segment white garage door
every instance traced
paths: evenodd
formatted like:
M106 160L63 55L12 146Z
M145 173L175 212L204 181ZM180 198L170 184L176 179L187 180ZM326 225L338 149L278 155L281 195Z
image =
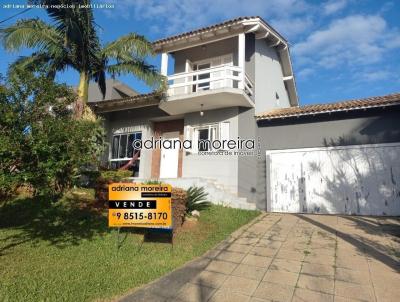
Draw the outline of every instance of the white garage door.
M370 215L400 215L400 144L384 144L313 148L267 151L267 200L268 210L274 212L347 214Z

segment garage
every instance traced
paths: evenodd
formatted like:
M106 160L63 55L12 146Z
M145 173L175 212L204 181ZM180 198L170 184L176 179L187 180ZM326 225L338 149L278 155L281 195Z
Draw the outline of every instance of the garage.
M378 144L308 148L266 151L267 186L269 191L270 212L299 213L346 214L357 215L400 215L400 192L399 188L400 178L400 142L390 144Z
M309 105L301 107L277 108L257 116L257 132L261 155L258 160L256 193L258 197L257 206L271 212L392 216L400 216L400 93L392 95L327 104Z

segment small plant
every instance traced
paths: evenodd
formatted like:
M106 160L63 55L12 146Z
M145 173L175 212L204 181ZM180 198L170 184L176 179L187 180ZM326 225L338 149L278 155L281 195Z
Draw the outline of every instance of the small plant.
M162 183L162 182L158 180L153 180L155 179L151 180L151 179L144 182L143 183L143 184L148 185L161 185Z
M193 211L200 211L205 209L211 206L211 203L206 199L208 195L205 191L203 187L196 187L192 186L187 190L186 215L190 215Z

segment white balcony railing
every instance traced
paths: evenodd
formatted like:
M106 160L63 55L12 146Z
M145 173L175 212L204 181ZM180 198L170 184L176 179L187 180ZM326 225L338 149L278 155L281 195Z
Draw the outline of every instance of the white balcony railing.
M200 91L204 91L225 88L234 88L243 89L246 94L252 99L254 94L254 86L252 82L245 73L243 77L243 71L240 67L228 65L220 65L220 66L189 72L178 73L168 77L168 82L169 86L168 93L169 96L175 96L195 93Z

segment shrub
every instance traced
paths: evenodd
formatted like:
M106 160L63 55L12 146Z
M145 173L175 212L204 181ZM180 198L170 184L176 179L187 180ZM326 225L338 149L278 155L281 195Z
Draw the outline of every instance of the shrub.
M118 182L122 180L132 176L132 171L126 170L108 170L104 171L101 171L100 174L100 178L106 181Z
M67 86L54 83L53 81L42 75L37 75L27 72L20 71L0 83L0 187L9 192L16 186L23 184L28 184L32 186L36 194L46 194L55 195L59 194L72 185L73 181L79 176L82 167L97 165L104 145L104 131L100 120L91 121L73 119L72 111L67 108L75 101L76 96Z
M186 213L190 215L192 211L196 210L199 211L203 210L209 207L210 207L211 203L206 199L208 195L205 191L203 187L194 187L192 186L186 191L187 195L186 206Z

